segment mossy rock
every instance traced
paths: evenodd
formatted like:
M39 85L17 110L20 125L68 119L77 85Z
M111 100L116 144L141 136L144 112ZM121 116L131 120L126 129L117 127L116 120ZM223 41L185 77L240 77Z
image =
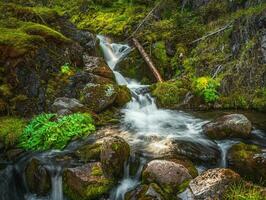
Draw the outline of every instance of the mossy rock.
M26 168L25 171L25 173L27 184L31 192L36 194L39 195L44 196L48 194L50 192L51 188L51 178L49 173L47 169L45 168L43 163L37 159L35 158L33 158L29 163Z
M166 81L168 82L158 83L156 84L151 87L152 91L152 95L156 98L156 102L158 105L159 106L165 108L177 108L183 101L188 91L186 88L182 88L184 87L181 81Z
M101 161L104 173L106 176L116 180L118 180L123 177L123 173L120 173L124 171L124 164L128 161L130 154L130 148L128 144L125 140L117 136L115 137L106 138L103 143L101 153Z
M107 108L113 104L117 96L117 86L112 84L106 84L102 85L98 84L88 83L83 90L82 102L92 110L92 111L97 112L97 113L102 111Z
M119 86L118 89L118 93L114 103L115 103L116 106L121 107L128 103L131 100L132 96L130 91L127 86Z
M262 148L256 145L245 144L243 143L233 145L229 150L228 155L228 163L229 167L237 172L243 177L249 180L251 180L257 183L260 183L266 180L266 159L264 154L263 156L263 152Z
M125 200L155 200L159 199L162 200L175 199L174 196L167 194L155 183L148 184L150 185L143 184L139 186L133 190L130 191L125 194Z
M187 168L186 168L182 165L171 160L153 160L147 164L142 172L142 181L145 183L156 183L161 187L163 191L170 195L174 195L179 192L183 192L189 184L189 183L192 178Z
M100 161L100 156L102 144L98 143L95 143L91 144L87 144L79 148L75 151L75 155L82 161L85 163L92 161Z
M93 162L95 163L91 163L81 166L82 167L71 168L65 169L63 176L63 183L64 193L69 199L74 200L88 200L99 199L105 195L107 195L113 186L113 181L110 179L106 178L103 174L101 163L97 162Z

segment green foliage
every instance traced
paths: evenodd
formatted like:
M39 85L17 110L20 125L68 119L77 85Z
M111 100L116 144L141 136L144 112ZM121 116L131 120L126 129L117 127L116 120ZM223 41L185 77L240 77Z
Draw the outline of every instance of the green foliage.
M185 87L184 89L183 83L180 81L167 81L169 82L158 83L152 87L152 94L156 99L159 106L167 108L174 108L180 104L188 91Z
M65 63L62 67L61 65L61 70L60 68L61 73L69 76L70 75L74 73L72 71L69 63Z
M248 184L242 181L241 182L233 184L227 189L223 198L225 200L265 200L262 190L260 187Z
M54 149L60 149L64 148L71 139L85 136L91 134L95 130L95 126L93 124L93 120L89 114L84 114L76 113L78 114L73 114L66 116L58 116L55 114L42 114L34 118L25 129L22 134L20 138L20 146L28 150L44 150L56 148Z
M0 141L4 143L7 148L16 144L17 144L19 138L22 133L24 128L26 125L26 124L25 120L19 118L13 117L0 117Z
M194 91L198 94L204 98L205 102L207 102L208 103L217 101L219 99L219 95L217 91L217 90L220 85L219 81L217 80L215 80L209 77L201 77L194 80L193 87Z

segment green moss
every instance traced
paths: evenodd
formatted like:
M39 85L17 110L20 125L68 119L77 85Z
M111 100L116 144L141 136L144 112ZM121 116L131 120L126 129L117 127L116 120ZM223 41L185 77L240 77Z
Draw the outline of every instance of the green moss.
M35 35L40 36L46 40L52 40L56 43L63 43L70 42L70 39L66 38L65 36L58 32L53 29L50 28L44 25L32 23L28 23L20 29L29 35Z
M156 102L157 102L159 106L167 108L176 108L183 100L185 96L188 91L186 88L182 88L184 87L182 82L180 81L167 81L169 82L158 83L152 87L152 95L156 98Z
M242 181L231 185L225 192L223 198L223 200L265 200L265 192L263 192L263 188L253 185L249 184L245 182Z
M187 187L189 186L190 180L185 180L182 184L178 186L178 192L181 193L186 190Z
M242 143L238 143L240 144L234 145L230 151L234 152L236 152L232 155L234 159L246 159L251 158L254 154L259 153L261 152L261 148L255 145L249 145Z
M95 33L98 33L106 35L118 36L122 36L126 33L129 33L136 22L145 17L146 9L144 6L131 6L127 4L121 4L118 6L114 6L110 8L104 8L95 6L91 8L91 12L84 14L77 15L72 17L72 21L78 24L78 27L82 29L86 29L91 31Z
M126 87L128 86L119 86L118 88L118 92L117 96L115 100L115 104L120 107L124 106L124 105L130 101L132 96L131 97L131 93L130 90Z
M75 152L75 155L79 157L82 161L86 163L87 162L93 160L99 160L100 156L101 148L101 144L96 143L94 144L86 145L83 147L79 149Z
M94 166L92 169L91 174L93 176L102 176L103 174L102 168L98 166Z
M6 146L6 148L17 144L22 133L26 125L26 121L24 119L13 117L0 117L0 141L4 142L4 143Z

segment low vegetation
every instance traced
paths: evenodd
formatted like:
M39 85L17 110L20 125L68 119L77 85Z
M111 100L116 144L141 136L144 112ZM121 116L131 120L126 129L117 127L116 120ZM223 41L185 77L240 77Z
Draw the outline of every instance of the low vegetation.
M80 137L86 136L90 134L95 130L95 126L93 125L93 121L92 117L88 114L84 114L76 113L78 114L73 114L66 116L59 116L55 114L43 114L39 115L32 120L25 129L20 137L20 144L19 146L27 150L39 150L58 149L62 149L73 139L82 138Z
M0 117L0 142L3 142L6 148L13 146L17 144L22 133L26 125L26 121L24 119L13 117Z

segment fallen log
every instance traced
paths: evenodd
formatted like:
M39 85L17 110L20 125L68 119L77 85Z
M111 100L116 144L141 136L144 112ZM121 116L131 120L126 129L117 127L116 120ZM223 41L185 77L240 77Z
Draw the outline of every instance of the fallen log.
M155 77L158 83L159 82L163 82L163 80L160 74L154 65L152 61L141 45L136 38L132 38L132 40L134 44L140 53L147 64Z

